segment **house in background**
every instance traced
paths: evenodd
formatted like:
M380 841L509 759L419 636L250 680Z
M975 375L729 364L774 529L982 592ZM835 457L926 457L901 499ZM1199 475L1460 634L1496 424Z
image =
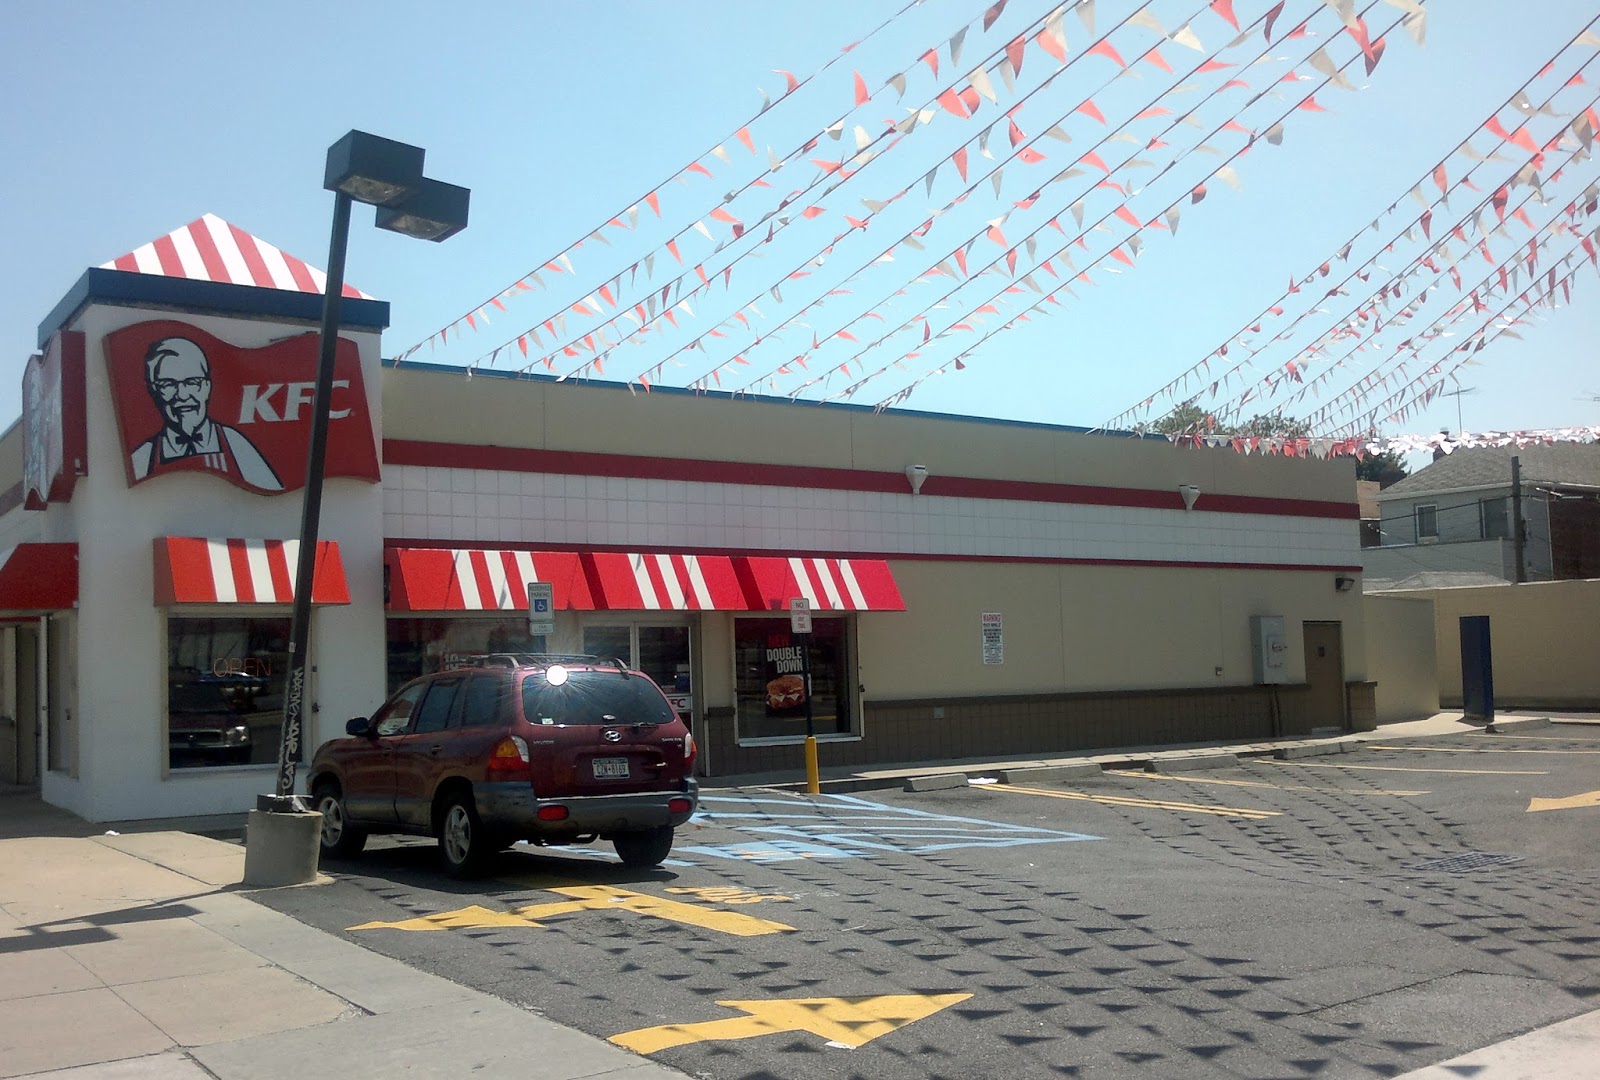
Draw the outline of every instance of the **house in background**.
M1380 544L1362 549L1366 591L1411 587L1600 578L1600 444L1562 443L1542 446L1462 448L1439 456L1424 468L1378 493ZM1520 475L1520 500L1513 485L1514 461ZM1515 525L1520 510L1521 544Z

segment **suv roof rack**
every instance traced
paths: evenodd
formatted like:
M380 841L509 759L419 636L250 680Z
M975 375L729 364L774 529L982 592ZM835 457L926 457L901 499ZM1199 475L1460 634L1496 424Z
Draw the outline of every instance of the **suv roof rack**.
M591 654L506 652L487 653L462 655L453 663L452 668L501 667L505 668L542 667L558 664L612 665L625 674L629 670L625 661L615 657L601 657Z

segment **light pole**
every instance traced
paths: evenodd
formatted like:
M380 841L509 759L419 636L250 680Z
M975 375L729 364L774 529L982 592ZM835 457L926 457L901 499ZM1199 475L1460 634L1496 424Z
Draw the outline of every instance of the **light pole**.
M320 336L319 354L296 571L276 791L276 806L260 808L298 809L283 802L292 798L302 735L311 608L319 530L326 447L351 207L357 201L377 206L375 225L421 239L443 241L467 226L470 190L423 177L424 149L352 130L328 150L324 185L335 197Z

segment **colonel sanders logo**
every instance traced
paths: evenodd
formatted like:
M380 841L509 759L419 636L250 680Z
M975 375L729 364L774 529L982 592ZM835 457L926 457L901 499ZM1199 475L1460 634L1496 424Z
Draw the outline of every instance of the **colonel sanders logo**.
M136 480L191 465L196 458L205 470L225 475L236 475L251 487L268 492L283 491L283 483L252 442L238 430L217 422L209 414L212 387L210 362L200 346L187 338L171 337L152 343L144 357L146 387L163 419L163 428L130 454L130 469Z

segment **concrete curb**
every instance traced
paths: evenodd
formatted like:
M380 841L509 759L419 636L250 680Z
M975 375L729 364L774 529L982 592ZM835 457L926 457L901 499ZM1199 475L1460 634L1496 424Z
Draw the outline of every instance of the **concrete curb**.
M906 779L902 789L909 792L921 792L968 787L968 776L963 773L951 773L919 776Z
M1356 739L1325 743L1281 747L1271 755L1278 760L1292 760L1302 758L1336 755L1356 751L1361 745Z
M1512 717L1494 721L1484 728L1486 733L1497 734L1510 730L1537 729L1552 727L1552 720L1547 717Z
M999 778L1002 783L1023 785L1027 784L1049 782L1072 778L1103 776L1104 769L1097 763L1087 763L1045 766L1024 767L999 771Z
M1182 757L1159 758L1150 762L1145 771L1162 774L1235 767L1240 763L1237 754L1225 753L1223 754L1211 754Z

